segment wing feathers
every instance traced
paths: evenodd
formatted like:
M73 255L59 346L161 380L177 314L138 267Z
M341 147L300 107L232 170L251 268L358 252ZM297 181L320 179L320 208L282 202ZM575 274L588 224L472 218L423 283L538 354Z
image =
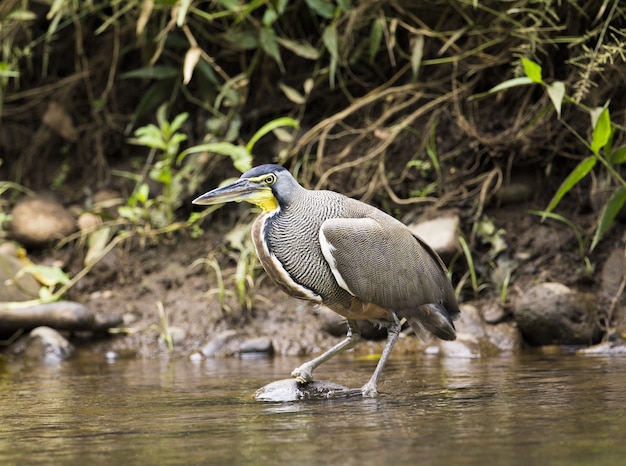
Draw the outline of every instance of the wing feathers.
M449 304L451 287L436 254L427 246L422 244L402 223L395 221L382 222L373 218L336 218L327 220L322 224L319 235L323 253L339 285L364 302L371 302L389 309L399 310L412 309L424 304Z

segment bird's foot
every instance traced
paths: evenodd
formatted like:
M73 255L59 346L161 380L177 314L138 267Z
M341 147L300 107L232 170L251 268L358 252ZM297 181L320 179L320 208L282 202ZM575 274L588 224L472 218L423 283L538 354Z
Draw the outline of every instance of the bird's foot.
M361 389L361 393L363 397L368 398L375 398L379 395L376 384L374 384L370 382L367 382Z
M292 371L291 376L295 379L298 384L305 384L313 381L312 370L307 363L302 365L298 367Z

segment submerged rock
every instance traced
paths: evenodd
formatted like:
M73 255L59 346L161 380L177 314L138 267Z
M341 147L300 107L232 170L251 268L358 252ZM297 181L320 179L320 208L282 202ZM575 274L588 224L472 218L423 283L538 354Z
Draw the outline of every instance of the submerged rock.
M582 348L577 351L578 354L597 355L622 355L626 354L626 339L620 334L613 332L606 341L586 348Z
M301 384L292 379L283 379L271 383L259 389L255 394L255 399L259 401L280 402L286 402L304 400L322 400L356 395L361 396L361 389L351 389L342 385L331 382L323 381L313 381L305 384Z
M54 362L63 360L72 356L74 352L74 348L67 339L66 339L58 332L51 328L44 326L33 329L25 340L21 348L18 347L18 352L29 360L40 360L44 362Z
M563 284L550 282L538 285L531 288L524 294L514 308L513 315L524 338L531 345L538 346L555 344L560 345L588 345L599 342L601 335L598 316L598 301L595 295L579 292L571 289Z

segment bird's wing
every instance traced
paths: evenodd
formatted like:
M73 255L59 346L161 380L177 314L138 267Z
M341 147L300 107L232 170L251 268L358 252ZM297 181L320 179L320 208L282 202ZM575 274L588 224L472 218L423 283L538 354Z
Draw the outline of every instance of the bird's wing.
M451 288L443 268L432 250L411 233L409 229L399 222L382 222L372 218L333 218L323 222L319 234L322 251L338 284L350 293L365 302L370 302L389 309L411 309L423 304L447 303L450 299Z

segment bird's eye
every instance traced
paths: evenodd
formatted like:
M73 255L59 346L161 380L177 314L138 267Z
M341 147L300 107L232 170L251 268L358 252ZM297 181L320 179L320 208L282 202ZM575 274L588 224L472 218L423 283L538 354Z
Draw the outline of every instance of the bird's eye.
M264 180L265 184L270 185L274 184L276 182L276 178L277 179L275 174L270 174L266 176Z

